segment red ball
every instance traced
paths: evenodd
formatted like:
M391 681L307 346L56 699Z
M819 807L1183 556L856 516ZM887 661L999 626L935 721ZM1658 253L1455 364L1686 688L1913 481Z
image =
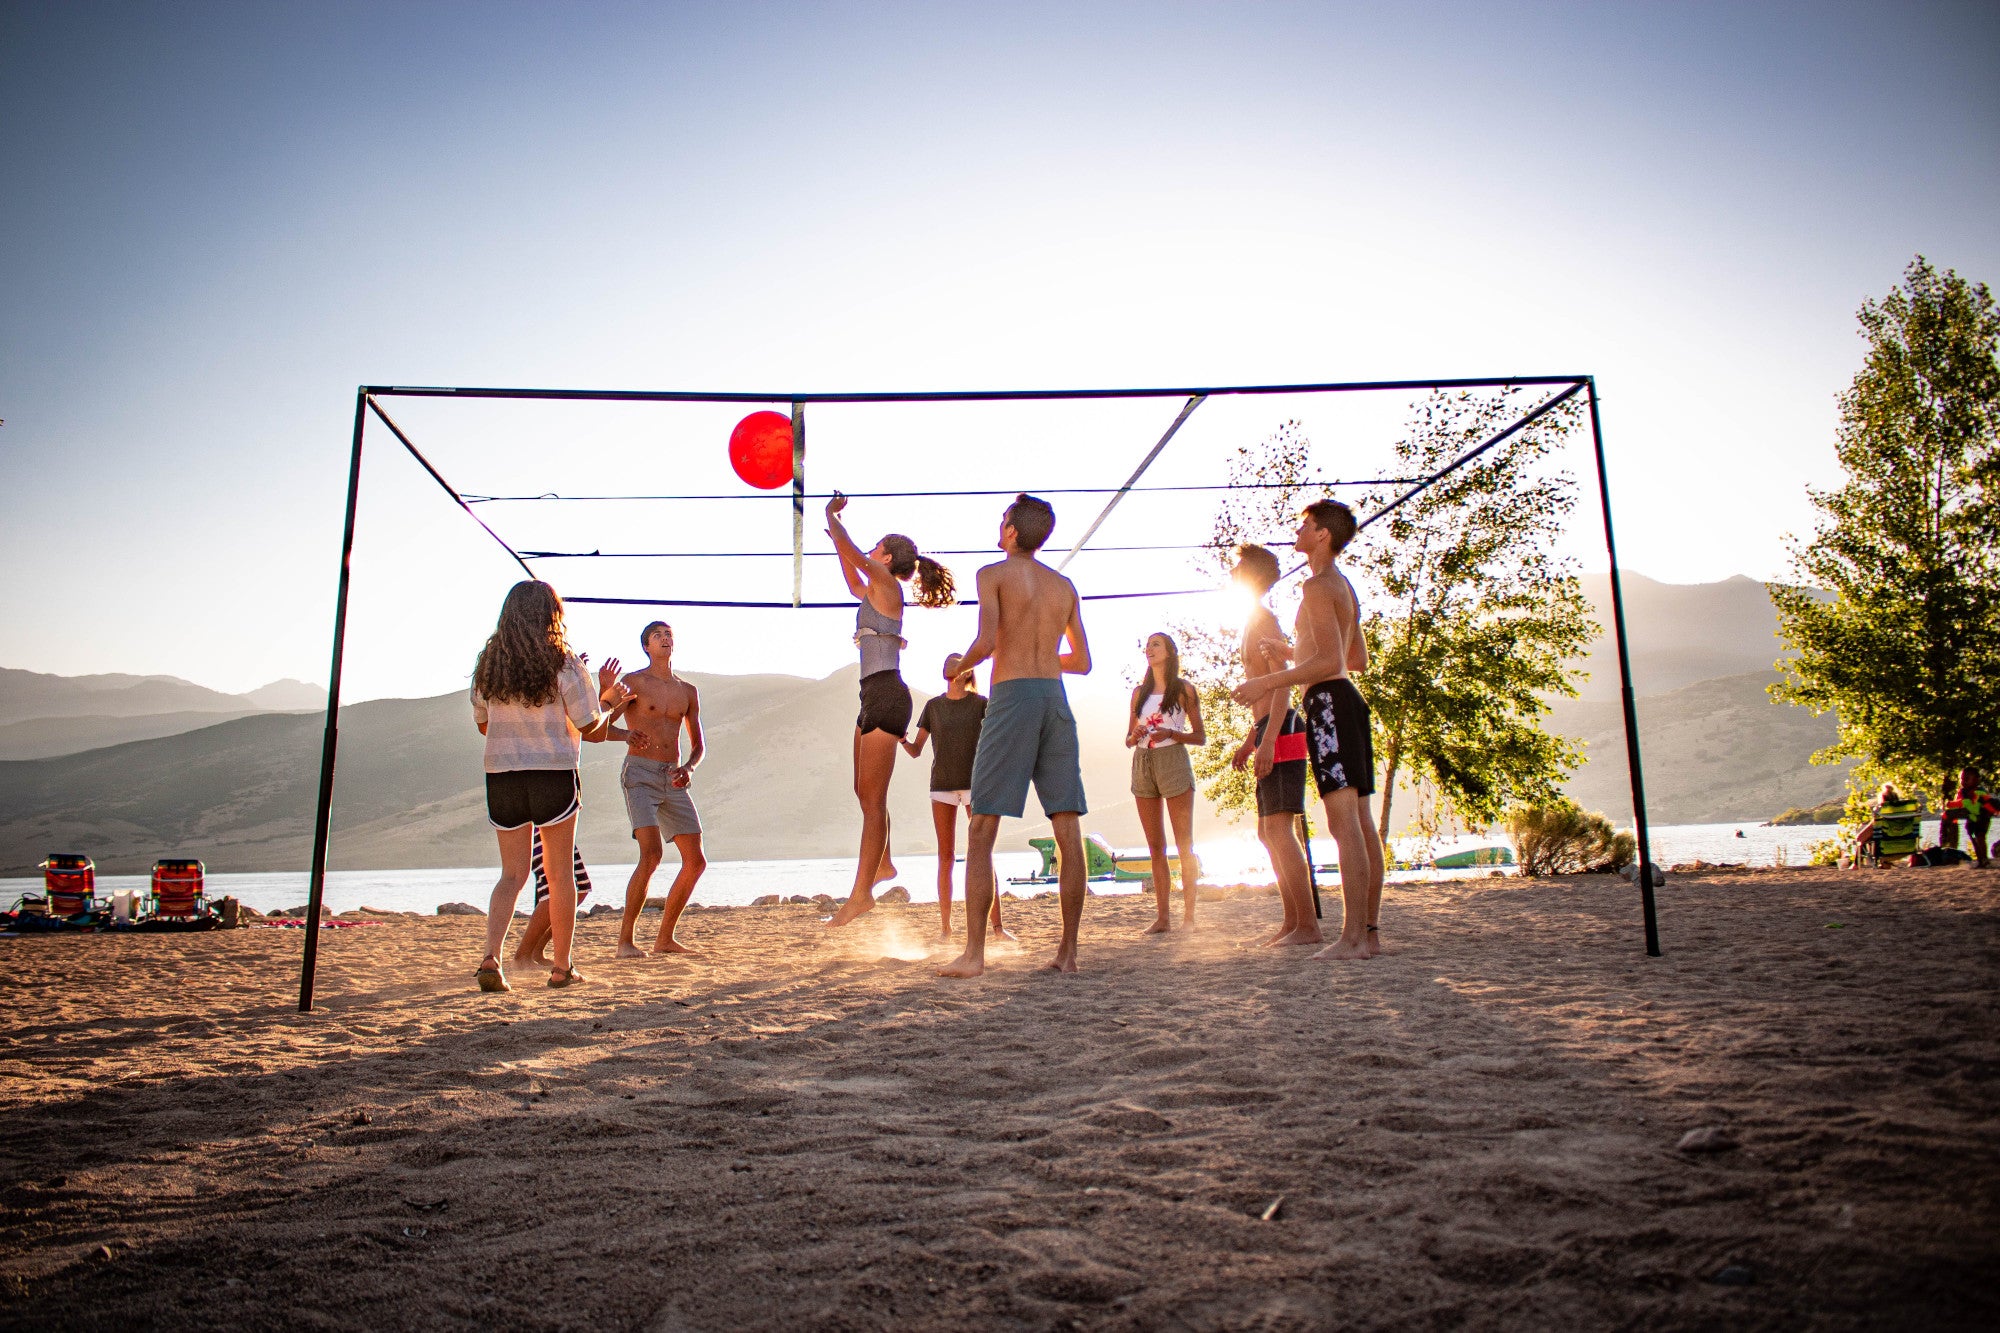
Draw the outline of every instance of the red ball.
M775 411L761 411L746 416L733 429L729 443L729 458L734 471L747 484L760 489L772 489L789 484L793 479L793 435L790 417Z

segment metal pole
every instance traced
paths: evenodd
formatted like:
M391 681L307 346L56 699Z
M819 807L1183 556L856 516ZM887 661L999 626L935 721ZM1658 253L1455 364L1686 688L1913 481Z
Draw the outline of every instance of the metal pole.
M804 552L805 438L804 403L795 400L792 404L792 434L793 468L792 513L794 571L792 606L797 609L802 603L802 589Z
M472 510L465 498L451 485L414 444L403 430L383 410L370 394L366 399L367 408L387 427L406 450L455 502L513 558L530 580L538 577L523 556Z
M1304 851L1316 920L1323 919L1322 905L1310 845L1311 828L1308 816L1302 811L1297 817L1299 830Z
M590 401L639 401L765 404L776 401L851 403L1096 400L1100 399L1422 390L1572 384L1587 377L1579 375L1511 375L1503 377L1463 377L1434 380L1396 380L1224 386L1105 389L808 393L560 389L503 387L382 385L363 386L375 397L399 396Z
M1206 398L1207 394L1195 394L1184 406L1167 430L1126 481L1111 498L1071 549L1054 567L1060 572L1077 555L1118 504L1137 482L1171 440L1188 417Z
M1587 398L1610 568L1609 581L1620 680L1623 717L1638 850L1637 880L1640 885L1648 956L1660 956L1649 833L1643 785L1643 775L1635 698L1631 680L1628 644L1597 395L1593 376L1588 379Z
M317 942L327 856L337 743L337 725L346 623L367 402L366 390L357 390L336 605L310 879L299 1000L300 1012L312 1010L317 953Z

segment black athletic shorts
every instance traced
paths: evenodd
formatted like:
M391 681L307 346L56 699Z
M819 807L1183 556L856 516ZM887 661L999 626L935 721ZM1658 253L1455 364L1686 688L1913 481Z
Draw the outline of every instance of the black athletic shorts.
M1322 798L1337 790L1351 789L1364 799L1375 792L1369 706L1351 680L1342 678L1316 683L1306 690L1302 700L1308 739L1308 754L1316 786Z
M1304 756L1304 724L1297 712L1288 708L1281 722L1279 736L1274 745L1276 754L1289 754L1296 748L1299 758L1277 760L1269 774L1257 779L1256 786L1257 811L1259 818L1274 815L1298 815L1304 813L1307 762ZM1268 718L1258 718L1255 725L1255 742L1261 746Z
M862 733L880 729L901 738L906 736L913 711L911 692L897 670L889 670L870 674L860 679L860 711L855 723Z
M490 825L500 830L560 823L574 816L579 808L578 774L575 769L551 770L516 770L486 774L487 804Z

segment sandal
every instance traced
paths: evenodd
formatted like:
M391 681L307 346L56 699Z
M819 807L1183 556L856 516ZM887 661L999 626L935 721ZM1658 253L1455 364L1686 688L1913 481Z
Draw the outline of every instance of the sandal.
M498 962L490 957L484 961L476 974L479 988L483 992L507 992L512 990L505 977Z
M549 988L563 988L586 980L582 973L573 965L566 970L560 969L552 970L547 982Z

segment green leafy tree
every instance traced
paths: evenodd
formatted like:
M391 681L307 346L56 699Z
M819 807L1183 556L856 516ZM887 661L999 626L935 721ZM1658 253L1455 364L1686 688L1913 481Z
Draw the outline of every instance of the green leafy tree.
M1313 457L1312 444L1297 420L1287 420L1260 442L1239 447L1229 463L1226 480L1232 485L1254 485L1254 489L1224 491L1217 509L1208 546L1195 561L1202 574L1221 580L1233 565L1236 546L1244 542L1273 544L1284 562L1303 505L1328 494L1324 478ZM1197 685L1209 741L1189 756L1205 796L1222 810L1255 812L1255 773L1234 771L1229 761L1236 746L1252 727L1252 713L1232 699L1230 691L1243 678L1238 653L1241 625L1180 620L1173 626L1181 651L1184 674ZM1273 590L1273 606L1288 633L1294 604L1286 599L1287 583Z
M1792 654L1776 663L1785 678L1770 688L1776 698L1837 715L1838 738L1812 758L1819 764L1853 758L1849 823L1863 817L1864 792L1886 777L1933 800L1941 778L1969 762L1990 773L2000 755L2000 505L2000 318L1988 289L1916 257L1888 297L1863 303L1858 316L1867 349L1864 365L1840 399L1835 451L1847 480L1835 489L1808 491L1821 516L1811 540L1791 545L1796 586L1771 586L1781 636Z
M1580 757L1575 745L1542 729L1550 695L1574 696L1581 672L1573 666L1595 631L1574 565L1552 551L1576 501L1574 480L1548 461L1580 417L1572 399L1408 500L1362 533L1346 561L1380 591L1364 624L1371 661L1361 685L1373 711L1377 762L1382 771L1379 828L1386 838L1399 784L1422 795L1415 826L1430 833L1441 815L1472 827L1490 827L1510 805L1548 805ZM1422 402L1394 454L1399 475L1431 475L1530 411L1533 400L1517 389L1477 394L1439 391ZM1363 499L1364 516L1393 498L1381 491Z

